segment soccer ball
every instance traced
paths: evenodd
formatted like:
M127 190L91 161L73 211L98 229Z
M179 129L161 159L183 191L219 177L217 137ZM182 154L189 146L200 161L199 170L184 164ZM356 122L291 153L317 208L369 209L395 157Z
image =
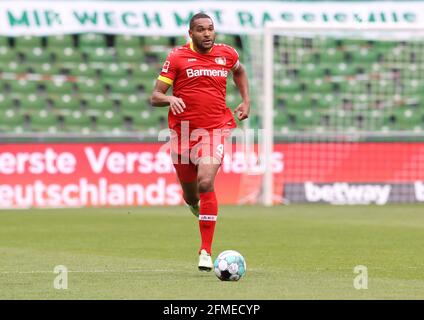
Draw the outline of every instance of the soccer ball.
M221 252L215 260L214 265L214 271L216 276L222 281L237 281L242 278L246 271L246 263L244 258L239 252L232 250L228 250Z

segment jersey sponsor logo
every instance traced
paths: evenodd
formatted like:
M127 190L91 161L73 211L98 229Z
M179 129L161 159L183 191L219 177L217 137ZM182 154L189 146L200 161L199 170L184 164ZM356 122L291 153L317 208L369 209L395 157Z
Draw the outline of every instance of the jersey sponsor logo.
M166 60L162 68L162 72L167 73L169 69L170 63L171 62L167 60L167 62Z
M226 63L226 58L224 57L217 57L216 59L215 57L215 62L220 65L225 65Z
M188 60L186 61L190 62L197 61L197 59L195 58L188 58Z
M229 72L223 69L219 70L213 69L193 69L189 68L191 69L186 69L187 78L188 76L189 78L196 77L205 76L216 77L227 77Z

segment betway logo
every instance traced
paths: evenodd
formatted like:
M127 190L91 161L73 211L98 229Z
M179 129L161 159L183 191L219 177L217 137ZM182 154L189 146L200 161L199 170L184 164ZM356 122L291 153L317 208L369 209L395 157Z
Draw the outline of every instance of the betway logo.
M223 69L218 70L214 69L193 69L189 68L191 69L186 69L187 77L191 78L192 77L206 76L217 77L227 77L229 72Z
M415 197L417 201L422 202L424 202L424 183L420 181L416 181L414 184L415 193Z
M317 185L311 182L305 182L305 194L307 201L314 202L324 201L333 204L369 204L374 203L380 205L386 204L388 200L391 189L391 185L350 185L346 183L336 183L328 185Z

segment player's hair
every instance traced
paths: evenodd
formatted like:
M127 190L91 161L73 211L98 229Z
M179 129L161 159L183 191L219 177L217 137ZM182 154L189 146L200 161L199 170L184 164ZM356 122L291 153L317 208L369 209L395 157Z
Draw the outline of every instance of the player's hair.
M194 27L194 23L197 19L206 18L210 19L212 20L209 15L208 15L204 13L198 13L194 15L193 16L190 21L190 22L189 26L191 31Z

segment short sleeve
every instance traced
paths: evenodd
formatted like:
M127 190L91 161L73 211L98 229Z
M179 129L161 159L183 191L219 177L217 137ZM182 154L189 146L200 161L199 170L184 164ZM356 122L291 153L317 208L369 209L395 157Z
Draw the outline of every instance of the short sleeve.
M234 71L238 68L240 64L238 52L233 48L232 47L228 47L230 48L230 58L229 65L228 67L233 71Z
M177 70L176 66L177 62L176 55L172 51L168 56L162 67L162 69L158 78L158 80L159 80L168 84L168 85L172 85L176 76L176 70Z

